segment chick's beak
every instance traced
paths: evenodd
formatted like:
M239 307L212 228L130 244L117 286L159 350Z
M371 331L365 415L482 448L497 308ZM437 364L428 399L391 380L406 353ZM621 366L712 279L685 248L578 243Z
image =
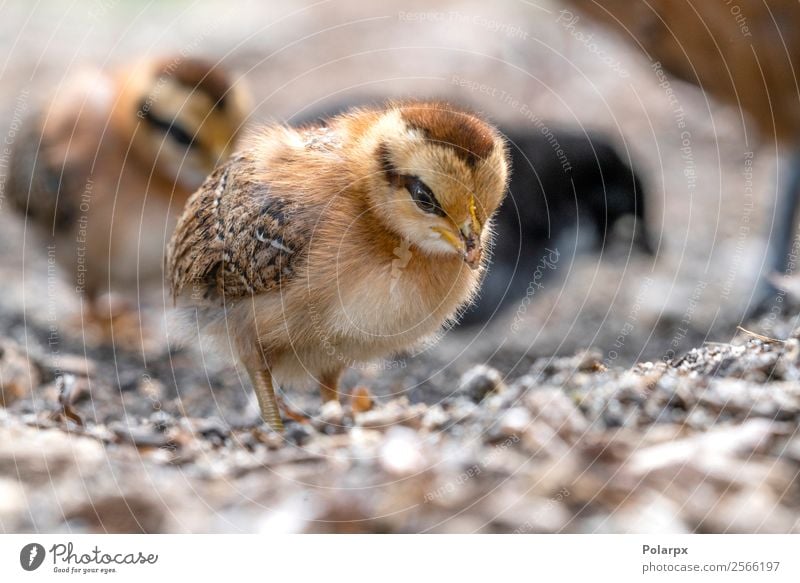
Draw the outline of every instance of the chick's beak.
M482 226L476 215L475 210L474 201L471 201L470 208L470 217L459 226L454 221L449 228L437 227L433 229L437 237L440 237L446 241L456 250L461 253L463 260L473 270L480 268L482 256L482 243L481 238Z

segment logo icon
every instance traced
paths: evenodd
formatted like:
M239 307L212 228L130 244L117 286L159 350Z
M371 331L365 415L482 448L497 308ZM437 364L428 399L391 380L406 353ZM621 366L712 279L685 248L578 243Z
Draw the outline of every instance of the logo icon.
M27 571L33 571L39 568L44 561L46 552L43 546L37 543L30 543L23 547L20 553L20 563L23 569Z

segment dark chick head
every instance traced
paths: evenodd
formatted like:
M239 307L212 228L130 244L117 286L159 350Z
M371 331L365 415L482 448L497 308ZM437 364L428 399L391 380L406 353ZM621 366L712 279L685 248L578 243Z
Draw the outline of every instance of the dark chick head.
M652 246L647 228L645 193L639 178L629 164L625 162L614 146L603 136L566 131L549 132L532 131L527 133L512 133L508 135L511 151L513 172L509 198L501 209L502 221L508 228L517 227L523 241L547 241L552 245L565 235L577 230L581 239L591 239L597 251L616 239L615 229L622 220L629 219L634 225L628 242L641 251L652 253Z
M596 135L565 131L542 132L535 128L527 132L507 132L512 165L509 193L495 217L496 235L490 266L477 303L464 314L461 322L468 325L486 322L529 292L531 281L538 272L537 284L555 273L561 262L568 262L577 244L577 252L590 250L583 243L588 240L593 250L599 252L612 243L627 246L648 254L654 252L646 220L646 195L638 177L607 139ZM632 225L627 234L617 232L622 221Z
M578 194L579 208L582 203L596 230L596 248L600 251L607 243L618 242L633 246L634 249L647 254L653 254L655 250L648 226L646 211L646 200L644 189L638 176L612 145L603 138L595 136L579 136L577 144L583 142L591 146L591 151L576 150L576 169L574 178ZM616 228L623 220L631 224L627 234L616 233Z

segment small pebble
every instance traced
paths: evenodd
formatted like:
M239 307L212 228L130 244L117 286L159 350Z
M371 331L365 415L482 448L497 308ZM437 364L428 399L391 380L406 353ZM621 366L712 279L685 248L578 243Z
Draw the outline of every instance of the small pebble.
M473 367L463 374L460 379L458 391L468 397L475 402L480 402L487 394L500 391L504 386L502 374L498 370L486 365L478 365Z
M303 446L311 439L312 431L307 425L299 423L291 423L286 426L284 437L288 443L298 446Z
M500 420L500 431L506 436L515 435L524 432L531 422L531 415L527 409L520 407L515 407L504 413Z
M337 400L332 400L323 404L320 410L319 418L321 422L325 424L338 426L342 425L344 417L344 411L341 403Z
M114 422L109 424L109 428L119 440L135 445L137 447L146 447L159 448L174 445L171 439L165 434L155 429L157 428L150 426L127 426L120 422Z
M434 405L427 410L422 420L422 427L431 430L439 429L447 424L449 420L448 416L440 405Z

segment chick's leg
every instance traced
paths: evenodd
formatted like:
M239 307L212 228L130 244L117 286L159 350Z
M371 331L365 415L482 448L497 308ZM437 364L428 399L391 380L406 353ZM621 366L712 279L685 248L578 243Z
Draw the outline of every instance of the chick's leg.
M249 372L263 420L274 430L282 433L284 429L270 371L264 368Z
M324 403L334 400L339 401L340 399L338 387L341 374L341 369L324 373L320 377L320 392L323 403Z

